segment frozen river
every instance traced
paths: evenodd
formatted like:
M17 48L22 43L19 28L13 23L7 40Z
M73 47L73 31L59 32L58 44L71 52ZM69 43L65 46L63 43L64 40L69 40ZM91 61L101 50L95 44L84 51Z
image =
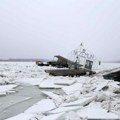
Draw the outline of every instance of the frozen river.
M6 96L1 96L0 99L0 120L4 120L5 119L16 115L23 112L34 104L41 100L41 99L46 98L40 91L40 89L36 86L29 86L31 85L27 86L23 85L21 87L21 85L16 88L17 92L13 94L10 94Z
M0 120L6 120L4 119L11 120L36 120L34 119L43 120L55 120L59 119L68 120L72 120L73 117L79 120L80 117L85 118L87 117L89 119L82 119L84 120L106 118L106 119L111 118L113 119L120 118L120 101L119 97L120 93L120 83L113 80L106 80L102 77L102 73L109 70L120 66L120 64L104 64L100 66L96 70L99 74L92 77L88 76L74 77L68 77L58 76L60 77L51 76L43 71L49 69L55 69L51 66L45 67L38 67L35 63L31 62L27 63L19 63L11 62L13 63L5 62L1 62L0 65ZM107 112L109 108L111 112Z

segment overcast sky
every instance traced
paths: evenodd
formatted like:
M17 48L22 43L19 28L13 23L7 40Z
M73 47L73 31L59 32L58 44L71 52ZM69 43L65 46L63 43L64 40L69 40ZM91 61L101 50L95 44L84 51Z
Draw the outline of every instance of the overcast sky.
M82 41L85 47L85 48L93 52L99 59L104 60L120 60L120 0L0 0L0 58L48 58L52 59L54 55L59 54L65 56L67 56L70 51L78 47Z

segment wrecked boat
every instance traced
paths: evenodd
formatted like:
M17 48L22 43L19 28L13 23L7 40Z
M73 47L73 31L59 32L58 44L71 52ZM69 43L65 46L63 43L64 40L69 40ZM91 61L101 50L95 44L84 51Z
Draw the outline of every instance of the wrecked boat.
M115 68L117 69L113 69L113 72L111 69L111 72L109 72L103 75L103 78L106 79L114 80L120 82L120 68Z
M58 76L73 76L71 77L76 76L87 75L85 74L90 75L95 74L95 72L88 69L80 68L78 69L64 69L50 70L45 70L45 72L51 74L49 75Z
M76 76L87 75L91 75L96 73L93 69L94 63L96 62L96 58L95 55L94 55L90 53L84 48L82 44L81 44L78 49L73 50L70 54L70 55L67 59L61 56L58 56L58 57L60 61L60 63L64 63L65 61L65 65L69 68L65 69L58 69L50 70L46 70L44 71L50 74L50 75L59 76Z
M49 61L48 64L52 66L59 67L59 68L62 67L68 67L67 60L68 62L68 59L62 56L58 55L53 57L57 58L57 61Z
M67 61L68 63L69 60L68 59L62 56L58 55L53 57L58 59L56 60L54 60L46 62L47 63L40 61L36 61L36 64L39 66L51 66L60 68L64 67L68 67Z
M39 66L48 66L50 65L46 62L38 61L36 61L36 64Z

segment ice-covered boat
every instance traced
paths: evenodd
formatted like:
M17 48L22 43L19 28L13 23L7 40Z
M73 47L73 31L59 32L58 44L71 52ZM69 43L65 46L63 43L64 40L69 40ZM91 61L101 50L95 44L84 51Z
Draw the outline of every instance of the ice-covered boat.
M60 60L62 60L66 62L65 63L68 67L68 69L58 69L50 70L46 70L44 71L50 74L50 75L59 76L66 76L83 75L87 74L88 75L95 74L95 71L93 69L95 63L97 59L96 59L95 55L92 54L85 49L82 44L81 44L78 49L73 50L68 56L68 58L64 60L64 57L61 58L61 56L59 56ZM64 62L60 62L63 63L64 63Z

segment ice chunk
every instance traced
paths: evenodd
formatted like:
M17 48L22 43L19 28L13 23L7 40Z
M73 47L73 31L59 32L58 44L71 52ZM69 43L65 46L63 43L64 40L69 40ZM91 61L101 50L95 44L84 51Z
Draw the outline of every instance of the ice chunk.
M60 107L56 109L49 112L47 113L53 114L65 112L79 109L82 107L79 106L72 106L68 107Z
M95 104L90 104L90 105L84 108L79 110L78 112L79 116L84 118L87 117L89 119L118 119L119 118L118 115L115 114L110 112L106 112L108 111L104 109L100 106L100 104L93 103Z
M65 113L60 113L56 114L45 116L41 119L39 120L55 120L64 114Z
M77 81L76 80L72 80L67 79L63 80L55 81L55 83L53 84L60 85L64 85L68 86L73 84Z
M11 85L4 85L0 86L0 95L4 95L8 93L11 93L11 91L14 92L15 90L13 89L19 85L9 84Z
M45 112L56 108L56 107L52 100L48 99L44 99L40 101L25 111L25 113L31 113L35 114Z
M80 83L76 83L70 86L63 87L62 90L67 94L71 94L77 91L83 90L82 89L82 84Z

